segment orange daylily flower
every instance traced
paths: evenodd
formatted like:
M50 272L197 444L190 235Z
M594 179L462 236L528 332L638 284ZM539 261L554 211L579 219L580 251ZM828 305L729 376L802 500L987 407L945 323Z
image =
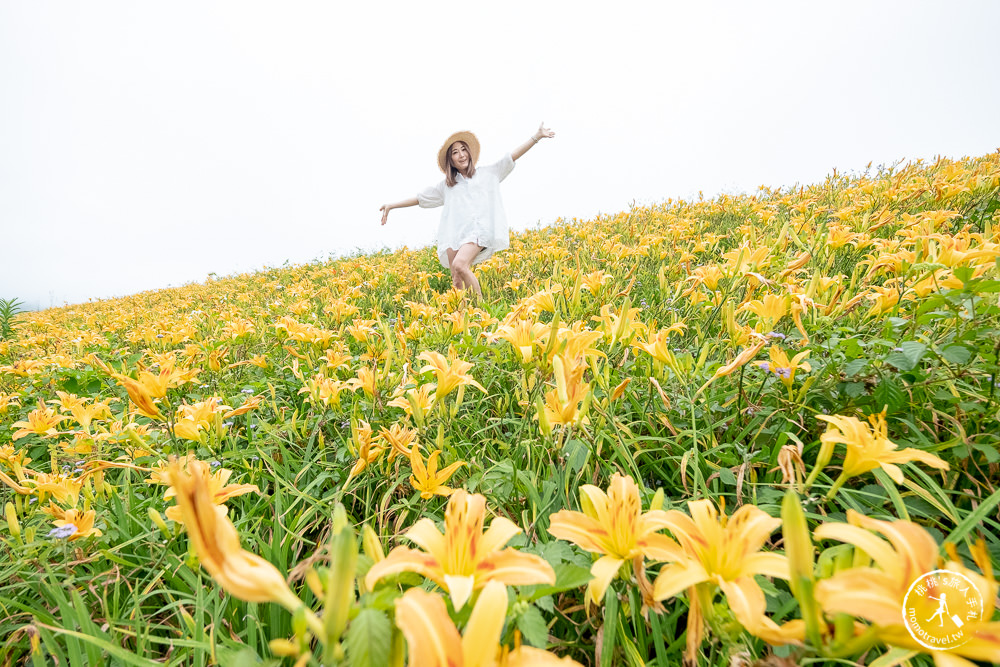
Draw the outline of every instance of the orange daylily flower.
M444 602L440 596L417 588L411 588L395 602L397 624L406 639L410 656L408 664L412 667L501 667L562 665L567 667L580 664L569 658L560 659L545 651L521 645L512 650L499 646L507 609L507 595L505 586L497 581L490 581L484 588L473 609L462 636L449 616Z
M183 468L193 475L197 475L204 479L208 497L214 505L222 506L228 499L249 493L260 493L259 487L253 484L227 484L233 471L225 468L220 468L211 474L209 464L203 461L189 460ZM183 521L182 509L179 504L169 507L165 512L166 518L179 522ZM164 499L169 499L177 495L177 491L172 484L164 494Z
M984 574L973 573L960 563L953 547L948 549L951 559L943 568L966 575L979 590L984 606L982 618L964 619L963 632L971 638L960 646L946 650L930 650L914 640L903 623L905 598L909 588L917 578L939 568L938 544L923 527L908 521L886 521L869 518L848 508L847 523L826 522L813 532L816 539L833 539L853 545L872 558L872 566L849 568L817 583L815 597L828 614L845 613L874 623L876 636L886 644L932 655L937 667L974 667L967 659L996 663L1000 662L1000 622L991 621L995 607L997 585L994 581L990 557L981 542L972 548L973 558ZM937 604L929 597L911 597L911 602L919 608L919 618L930 618ZM887 539L875 535L872 531L879 533Z
M746 348L729 363L719 368L708 381L703 384L696 393L696 395L700 394L712 383L717 379L731 374L754 358L767 343L766 339L759 340L751 347Z
M206 465L191 464L185 469L175 460L168 467L167 475L192 546L202 565L222 588L238 599L251 602L276 602L293 612L303 604L289 588L284 577L271 563L241 548L237 531L226 515L226 508L215 504ZM318 630L322 632L323 625L318 622Z
M579 488L582 512L562 510L551 515L549 531L555 537L572 542L589 552L603 555L592 565L591 572L594 578L588 584L587 603L600 604L607 588L624 563L637 561L640 566L644 558L663 560L680 557L679 547L667 537L656 532L668 526L666 511L655 509L643 513L638 487L631 477L614 473L606 493L594 485L583 485Z
M412 447L410 453L411 468L413 473L410 478L410 482L414 489L420 491L422 499L429 499L436 495L448 497L456 491L444 485L455 471L466 464L463 460L454 463L439 471L437 469L437 460L442 452L438 450L430 454L425 465L422 457L417 447Z
M83 511L72 509L62 511L57 509L58 513L53 523L57 528L50 531L50 535L66 538L71 541L91 536L102 536L102 531L94 527L96 516L96 510Z
M461 609L475 591L481 589L492 580L509 585L525 585L555 582L555 575L550 565L538 556L521 553L512 548L500 548L522 530L505 517L495 517L484 533L485 497L459 489L450 497L445 514L445 529L443 535L430 518L421 519L405 533L405 537L424 549L423 551L400 546L369 570L365 582L370 590L381 579L405 571L413 571L430 579L449 594L456 609Z
M39 407L29 413L27 421L18 421L11 425L11 428L18 428L10 438L14 441L32 434L49 437L59 434L56 426L66 418L58 415L53 408L46 408L40 400Z
M896 464L918 460L936 469L949 470L949 464L933 454L912 448L897 449L897 445L888 439L885 413L869 416L869 425L854 417L835 415L817 415L818 419L829 423L827 430L821 437L822 446L817 457L816 467L807 482L807 487L822 467L830 460L835 444L845 444L847 449L841 474L830 489L827 497L831 497L847 479L881 467L895 483L902 484L904 475Z
M429 362L418 372L423 373L430 371L434 371L437 381L434 401L439 402L457 388L467 385L473 386L486 394L486 389L467 373L473 367L472 363L453 358L450 360L440 353L435 351L424 351L416 358Z
M670 598L685 590L689 590L688 659L693 659L702 634L702 614L710 610L712 595L716 585L722 590L736 619L751 633L774 645L800 641L805 633L802 621L792 621L780 627L765 615L766 603L764 593L754 579L755 574L788 579L789 567L785 554L761 552L761 548L768 537L781 523L781 519L771 517L754 505L744 505L729 517L719 512L709 500L688 501L689 515L674 509L666 512L666 526L680 544L682 555L663 566L654 583L654 596L658 601Z

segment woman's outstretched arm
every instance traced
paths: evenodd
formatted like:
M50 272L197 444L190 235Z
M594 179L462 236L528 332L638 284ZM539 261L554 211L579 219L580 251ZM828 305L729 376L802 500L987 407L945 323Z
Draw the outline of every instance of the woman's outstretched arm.
M390 204L386 204L380 207L380 211L383 211L381 226L386 224L388 215L390 210L397 208L409 207L418 205L419 203L416 197L411 198Z
M539 129L532 135L530 139L523 144L517 147L511 154L512 158L516 161L543 138L551 138L555 136L555 133L550 129L544 127L544 121L539 127Z

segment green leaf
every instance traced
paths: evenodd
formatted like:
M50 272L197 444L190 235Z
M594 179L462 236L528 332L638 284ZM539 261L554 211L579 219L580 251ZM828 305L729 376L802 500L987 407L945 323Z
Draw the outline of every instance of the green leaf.
M906 401L905 393L897 380L893 378L883 378L876 387L874 393L875 408L878 412L884 407L888 406L888 412L896 412L905 405Z
M927 345L916 341L905 341L899 345L902 349L902 352L911 362L915 367L927 351Z
M945 540L947 542L956 543L965 538L976 526L981 524L982 520L989 515L1000 502L1000 489L992 494L986 499L980 503L978 507L967 515Z
M971 351L966 347L962 345L950 345L941 350L941 357L953 364L964 365L971 359Z
M521 632L526 642L530 645L535 647L544 649L548 643L548 628L545 620L539 609L532 605L527 607L525 611L517 617L517 627Z
M387 616L382 612L372 609L363 609L351 623L347 631L345 640L347 652L353 667L380 667L388 663L391 634L391 625Z
M581 587L587 584L592 578L589 568L569 563L561 563L553 567L556 577L556 583L552 585L539 586L530 594L529 599L534 600L544 596Z
M719 473L720 479L725 485L730 486L736 486L736 478L734 474L731 469L724 467L719 469Z
M847 364L844 369L844 373L846 377L851 377L857 374L865 368L868 363L867 359L862 358L860 359L855 359Z

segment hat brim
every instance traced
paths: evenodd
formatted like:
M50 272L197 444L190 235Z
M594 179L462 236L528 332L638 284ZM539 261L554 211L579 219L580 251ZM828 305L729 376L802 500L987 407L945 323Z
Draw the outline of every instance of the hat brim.
M446 155L452 144L458 141L463 141L468 145L471 156L472 164L475 165L478 161L480 150L480 145L478 139L472 132L466 131L462 131L452 134L444 143L438 153L438 165L441 171L446 173Z

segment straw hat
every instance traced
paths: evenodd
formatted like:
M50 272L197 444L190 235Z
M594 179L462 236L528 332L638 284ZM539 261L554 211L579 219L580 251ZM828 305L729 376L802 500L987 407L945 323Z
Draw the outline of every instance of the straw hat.
M461 131L453 134L447 139L439 150L437 158L439 167L442 172L446 172L446 155L452 144L457 141L463 141L468 145L471 156L471 160L473 165L477 164L480 151L480 145L478 140L472 132L466 131Z

